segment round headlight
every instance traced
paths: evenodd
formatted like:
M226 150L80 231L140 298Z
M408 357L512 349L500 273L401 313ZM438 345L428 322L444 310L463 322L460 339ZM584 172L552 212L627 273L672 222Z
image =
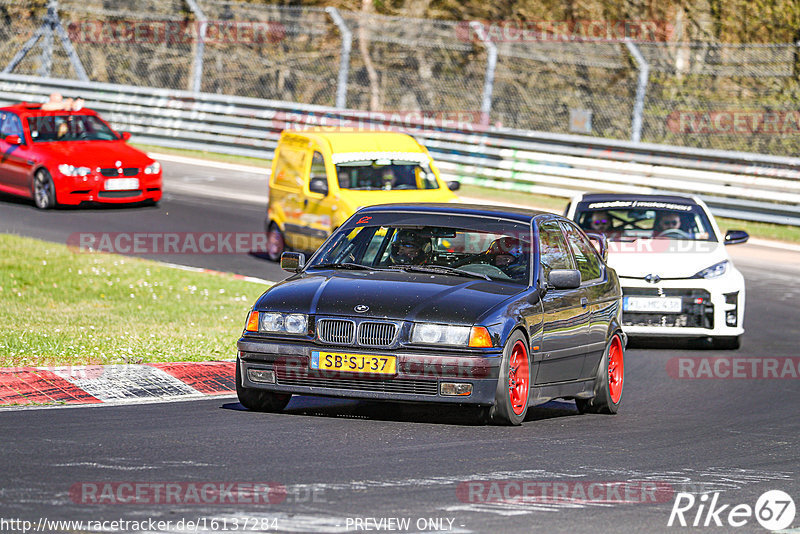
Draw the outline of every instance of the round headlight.
M290 314L285 317L284 325L285 329L288 333L298 334L303 333L307 331L307 320L305 315L299 314Z
M283 330L284 320L283 315L279 313L260 313L260 330L270 332L278 332Z
M418 330L415 337L421 342L426 343L434 343L438 341L440 337L440 328L438 325L428 324L421 324L414 327Z

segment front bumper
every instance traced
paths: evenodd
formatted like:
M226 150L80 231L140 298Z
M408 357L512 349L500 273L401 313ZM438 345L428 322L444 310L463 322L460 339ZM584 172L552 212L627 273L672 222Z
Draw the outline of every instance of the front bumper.
M105 182L108 178L93 174L83 177L67 176L59 173L54 177L56 184L56 195L58 204L65 205L78 205L87 202L109 204L137 203L147 201L158 202L162 196L162 174L150 175L141 174L133 177L139 179L139 187L134 190L105 190Z
M662 280L656 283L650 283L642 279L619 277L624 297L631 296L662 297L680 297L682 301L681 313L638 312L634 313L623 310L622 318L624 331L631 337L662 336L691 338L729 336L738 336L744 333L745 288L743 276L732 267L730 272L716 279L690 279Z
M494 403L501 359L501 349L491 353L470 353L466 351L376 350L348 347L327 347L311 343L293 343L242 338L238 343L241 370L242 386L280 393L381 400L436 403L490 405ZM310 369L309 363L312 351L331 351L396 357L397 372L393 375L371 375ZM441 382L472 383L472 394L463 396L440 395ZM248 369L271 370L275 372L275 383L252 382L248 373Z

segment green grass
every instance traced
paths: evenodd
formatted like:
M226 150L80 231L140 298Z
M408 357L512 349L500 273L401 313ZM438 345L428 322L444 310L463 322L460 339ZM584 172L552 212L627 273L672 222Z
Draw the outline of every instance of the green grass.
M242 331L247 311L267 286L226 275L183 271L150 261L107 254L75 252L65 246L17 236L0 234L0 351L0 367L83 365L176 361L201 361L235 357L235 343Z

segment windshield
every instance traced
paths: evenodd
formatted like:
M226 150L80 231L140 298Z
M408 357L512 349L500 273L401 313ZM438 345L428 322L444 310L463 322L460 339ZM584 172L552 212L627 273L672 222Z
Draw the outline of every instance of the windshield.
M422 165L418 162L398 160L381 160L365 160L340 163L336 165L339 187L343 189L368 190L426 190L439 188L436 177L426 164Z
M506 228L480 229L480 219L474 219L475 226L466 226L462 223L456 226L432 226L385 224L357 226L348 230L344 227L327 242L306 268L335 268L352 269L358 265L373 269L401 270L477 278L527 284L529 279L530 251L530 228L522 224L508 223Z
M76 141L81 140L115 140L119 139L118 135L96 116L92 115L48 115L48 116L28 117L28 124L33 142Z
M687 203L636 200L632 201L584 202L578 204L574 220L586 231L603 233L611 241L628 241L645 238L717 242L716 238L707 215L701 207L694 203Z

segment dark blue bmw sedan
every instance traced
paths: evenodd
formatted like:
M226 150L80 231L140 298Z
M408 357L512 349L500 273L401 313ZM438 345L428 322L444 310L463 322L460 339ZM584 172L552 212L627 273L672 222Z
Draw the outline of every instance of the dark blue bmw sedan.
M281 411L293 394L401 401L475 405L482 417L499 424L521 424L529 407L557 398L574 399L579 411L616 413L623 397L625 336L621 328L621 292L617 274L605 264L606 240L601 234L586 234L570 220L554 214L510 208L444 204L374 205L360 210L340 227L307 262L302 253L284 252L281 267L294 274L267 290L253 306L238 344L236 379L238 399L248 410Z

